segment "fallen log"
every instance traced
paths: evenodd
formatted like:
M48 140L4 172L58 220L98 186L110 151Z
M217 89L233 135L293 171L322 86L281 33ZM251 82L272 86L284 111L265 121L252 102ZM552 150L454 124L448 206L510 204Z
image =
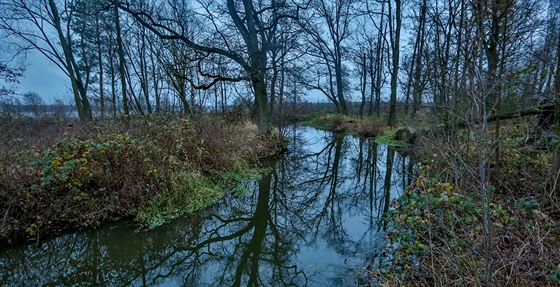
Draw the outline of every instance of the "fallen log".
M553 104L547 104L526 109L510 113L507 113L499 115L492 115L487 118L488 123L499 120L518 118L530 116L539 115L539 122L538 127L545 129L548 129L554 122L554 108L555 108ZM457 127L463 128L468 126L474 122L460 122ZM484 121L482 120L476 121L481 124Z
M503 119L508 119L528 116L537 115L542 115L540 116L547 115L554 115L554 106L555 105L552 104L548 105L544 105L530 108L512 113L499 115L493 115L489 117L488 118L488 122L490 122Z

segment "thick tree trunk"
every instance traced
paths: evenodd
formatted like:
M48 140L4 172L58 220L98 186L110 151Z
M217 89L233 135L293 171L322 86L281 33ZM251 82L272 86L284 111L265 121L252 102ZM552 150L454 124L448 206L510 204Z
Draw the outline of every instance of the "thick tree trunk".
M246 24L243 23L238 14L233 0L228 0L227 3L229 13L238 29L243 37L249 56L249 65L244 67L245 71L250 75L252 84L254 91L254 99L255 104L252 113L252 119L258 126L260 132L265 133L269 131L271 120L270 109L267 92L266 76L266 70L267 56L266 52L260 44L265 38L257 28L258 16L254 14L255 10L252 0L243 0L243 9L245 13ZM259 34L261 38L259 41Z
M337 57L335 65L336 84L336 88L337 96L340 107L340 112L347 115L348 114L348 110L346 101L344 96L343 87L342 66L341 59L341 55L339 50L337 50Z
M252 117L253 122L257 124L258 127L261 132L268 132L270 127L271 119L268 100L266 83L263 78L257 77L253 77L252 80L253 90L254 88L255 102L254 109L252 113L253 119Z
M186 92L186 82L183 80L179 80L180 84L178 86L178 96L180 100L183 107L183 114L186 115L191 114L191 108L189 103L187 99Z

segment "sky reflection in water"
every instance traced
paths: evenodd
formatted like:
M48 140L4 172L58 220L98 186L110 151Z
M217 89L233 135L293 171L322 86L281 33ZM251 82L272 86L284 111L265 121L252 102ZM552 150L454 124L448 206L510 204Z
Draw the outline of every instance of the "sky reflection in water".
M394 148L376 144L373 140L340 136L306 127L291 127L283 131L290 139L289 153L272 165L271 171L256 182L247 183L246 194L238 196L229 196L221 203L203 212L180 219L155 230L137 233L124 223L118 223L96 230L66 234L44 242L40 245L16 246L0 251L0 285L5 286L132 286L351 286L357 284L355 274L361 272L377 246L382 244L383 233L377 221L388 208L391 200L397 198L409 181L410 161L396 152Z

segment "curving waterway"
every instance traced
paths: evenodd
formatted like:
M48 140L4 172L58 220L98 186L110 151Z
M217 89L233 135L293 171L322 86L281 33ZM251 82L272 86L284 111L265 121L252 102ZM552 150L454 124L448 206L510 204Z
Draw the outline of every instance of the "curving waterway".
M232 194L216 206L188 217L179 219L154 230L137 232L125 223L112 224L96 230L73 232L36 244L14 246L0 250L0 286L356 286L374 251L383 244L383 226L378 221L390 207L390 203L402 193L410 180L411 162L391 147L351 136L341 136L307 127L289 127L282 132L290 138L289 153L271 165L270 171L257 181L247 183L244 194Z

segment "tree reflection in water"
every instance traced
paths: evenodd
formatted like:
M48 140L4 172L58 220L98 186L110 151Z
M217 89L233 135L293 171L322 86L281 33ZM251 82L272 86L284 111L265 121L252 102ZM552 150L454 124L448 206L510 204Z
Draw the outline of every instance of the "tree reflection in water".
M303 127L294 127L283 131L291 140L289 154L271 165L270 171L257 181L246 184L247 193L240 196L230 196L222 203L210 209L176 221L152 231L134 232L132 228L121 223L90 231L67 234L44 242L39 246L16 246L0 251L0 285L15 286L103 285L119 286L346 286L354 284L354 273L364 267L364 262L382 240L383 231L379 229L379 219L389 208L391 200L397 197L409 180L412 164L392 148L377 144L372 140L347 137Z

